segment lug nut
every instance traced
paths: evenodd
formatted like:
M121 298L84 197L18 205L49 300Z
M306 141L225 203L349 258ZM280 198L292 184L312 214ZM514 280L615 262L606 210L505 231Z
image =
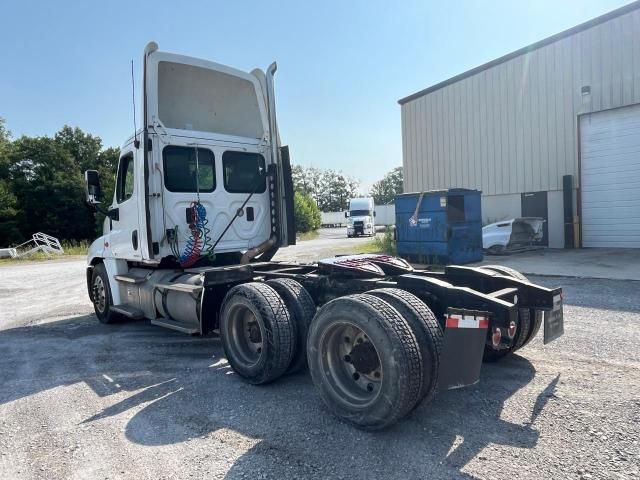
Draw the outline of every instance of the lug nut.
M368 389L366 390L370 392L373 391L373 385L370 383L369 383L366 388Z
M358 381L360 377L359 373L355 372L354 372L352 376L354 380Z
M345 355L344 357L344 361L348 363L352 362L351 361L351 359L350 355Z
M350 337L346 336L344 339L344 342L347 343L351 343L351 341Z

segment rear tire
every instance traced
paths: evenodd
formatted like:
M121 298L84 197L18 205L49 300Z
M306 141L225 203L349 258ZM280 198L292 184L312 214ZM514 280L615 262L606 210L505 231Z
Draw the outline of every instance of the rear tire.
M508 349L496 350L489 345L485 345L484 361L492 362L497 361L514 352L521 348L532 338L534 330L537 331L532 323L532 316L534 310L521 307L518 311L518 327L512 345ZM500 265L487 265L480 268L492 272L524 281L529 282L526 276L512 268ZM538 322L538 330L540 325Z
M100 263L94 266L91 279L91 298L94 308L95 313L99 321L104 324L111 324L116 322L119 318L118 314L112 311L113 301L107 273L104 264Z
M366 292L369 294L383 299L399 312L402 317L406 320L415 336L421 353L423 369L423 379L420 396L420 400L431 400L436 390L439 368L439 364L443 341L443 333L434 314L424 302L410 292L394 288L385 288Z
M412 410L419 400L422 381L422 361L417 341L409 325L389 303L377 297L366 294L359 294L334 299L323 306L316 315L311 325L308 342L308 359L311 376L325 404L338 417L361 428L372 430L384 428L396 422Z
M316 306L311 296L305 288L297 281L290 279L283 278L266 281L266 284L273 288L283 300L288 310L290 316L295 328L296 336L292 361L286 373L295 373L303 370L307 368L307 339L310 324L316 312Z
M224 350L230 365L236 373L252 384L262 384L270 382L284 374L291 362L295 341L295 328L284 301L273 288L263 283L254 282L234 286L226 295L222 305L220 319L220 334Z

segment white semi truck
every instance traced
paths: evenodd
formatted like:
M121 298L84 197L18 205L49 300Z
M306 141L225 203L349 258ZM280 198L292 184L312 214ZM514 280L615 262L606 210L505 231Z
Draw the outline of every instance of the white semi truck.
M450 265L442 272L415 270L403 260L383 255L355 255L330 258L310 264L271 261L277 250L295 242L293 195L288 148L280 145L275 109L274 88L275 62L265 71L245 72L204 60L159 51L153 42L143 52L143 127L123 144L117 169L115 194L105 209L97 171L85 172L88 205L105 213L104 234L90 245L86 273L88 292L99 321L110 324L119 319L148 319L152 324L192 334L218 333L230 366L245 380L255 385L273 381L283 375L308 369L323 400L337 416L362 428L379 429L396 422L437 390L477 383L482 360L507 356L530 341L544 322L545 343L563 334L561 289L550 289L532 284L516 272L500 267L471 268Z
M373 198L354 198L349 200L349 210L344 214L347 219L347 234L348 238L355 237L359 235L375 235L375 206Z

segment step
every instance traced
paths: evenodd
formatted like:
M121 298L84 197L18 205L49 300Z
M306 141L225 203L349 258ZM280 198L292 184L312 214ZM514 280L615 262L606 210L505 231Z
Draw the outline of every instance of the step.
M152 319L151 322L154 325L160 326L182 332L187 334L192 335L200 333L199 328L195 328L191 325L185 324L181 322L171 319L161 317L156 319Z
M203 290L203 285L195 285L183 283L172 283L170 284L156 284L155 287L159 290L171 290L191 294L197 294Z
M120 314L128 318L138 320L144 318L144 313L139 309L135 307L128 305L115 305L111 307L111 310L116 313Z
M140 277L129 274L120 274L118 275L114 275L114 279L117 281L125 283L136 284L142 283L146 281L147 280L146 276L144 277Z

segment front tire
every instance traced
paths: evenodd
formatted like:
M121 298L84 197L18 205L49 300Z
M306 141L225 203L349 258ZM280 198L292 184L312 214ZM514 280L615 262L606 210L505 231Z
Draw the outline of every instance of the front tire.
M286 372L292 360L295 342L295 327L283 300L272 287L263 283L254 282L234 286L226 295L221 309L220 322L220 332L223 348L230 365L236 373L252 384L265 384L273 381Z
M113 302L107 273L104 264L101 263L94 266L91 279L91 298L94 308L95 313L99 321L104 324L111 324L117 321L119 315L112 311Z
M384 428L398 421L413 409L420 399L422 380L422 360L417 340L410 326L395 309L384 300L368 294L359 294L337 298L327 303L317 313L311 325L308 342L308 359L311 376L325 404L336 416L363 429L372 430Z

